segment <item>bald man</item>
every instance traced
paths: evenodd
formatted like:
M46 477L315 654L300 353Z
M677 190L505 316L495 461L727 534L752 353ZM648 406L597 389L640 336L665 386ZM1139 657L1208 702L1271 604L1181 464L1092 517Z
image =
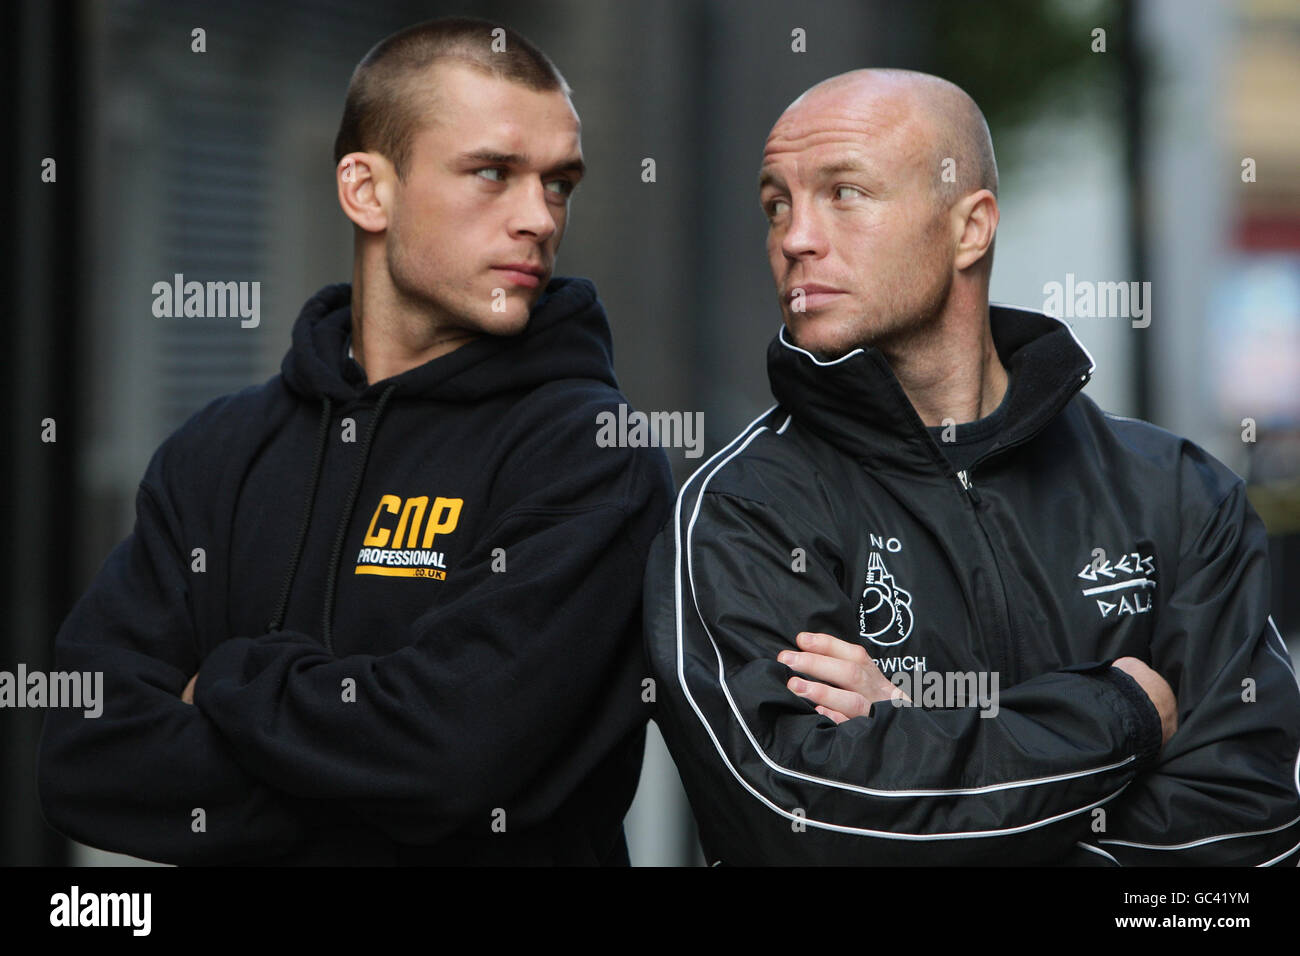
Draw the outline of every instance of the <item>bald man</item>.
M972 99L946 80L907 71L860 70L827 80L795 100L769 133L759 174L759 198L769 222L767 249L784 322L767 351L774 405L689 478L651 554L645 586L645 631L658 689L657 719L682 774L708 861L739 864L1295 864L1300 850L1300 689L1270 614L1266 534L1238 476L1192 443L1146 423L1109 415L1081 392L1095 366L1067 326L1045 315L987 301L998 213L996 164L986 123Z

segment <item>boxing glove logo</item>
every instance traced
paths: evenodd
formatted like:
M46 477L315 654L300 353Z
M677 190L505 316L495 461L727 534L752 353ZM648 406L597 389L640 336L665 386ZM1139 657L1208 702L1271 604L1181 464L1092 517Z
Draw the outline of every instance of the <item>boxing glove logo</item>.
M897 584L878 551L872 551L869 557L865 581L859 608L860 635L881 646L894 646L900 644L909 637L913 626L912 595Z

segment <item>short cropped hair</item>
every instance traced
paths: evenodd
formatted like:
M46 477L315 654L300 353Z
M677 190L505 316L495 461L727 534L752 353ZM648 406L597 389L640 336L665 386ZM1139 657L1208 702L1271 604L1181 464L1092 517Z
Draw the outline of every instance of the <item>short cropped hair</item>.
M334 144L335 166L347 153L372 150L391 161L399 178L403 178L416 132L427 122L430 104L426 88L419 87L431 66L444 61L453 61L537 91L561 91L567 98L572 91L552 61L540 49L511 28L478 18L450 17L426 21L398 31L377 43L357 65L349 84L342 119Z

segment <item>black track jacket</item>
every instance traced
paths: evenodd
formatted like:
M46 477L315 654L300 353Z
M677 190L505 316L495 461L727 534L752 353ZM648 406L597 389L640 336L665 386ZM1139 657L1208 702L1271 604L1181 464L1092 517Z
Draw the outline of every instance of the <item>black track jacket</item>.
M735 864L1295 864L1300 848L1300 694L1287 651L1269 615L1266 534L1238 476L1194 444L1147 423L1108 415L1080 391L1094 365L1065 324L1039 313L993 305L989 314L996 347L1011 376L1000 440L965 472L956 473L915 412L882 354L867 348L827 363L790 344L782 329L767 351L774 406L714 456L682 487L673 518L652 547L645 592L646 637L658 689L657 719L684 779L708 861ZM998 677L998 708L877 705L839 727L785 687L793 672L775 659L804 630L825 632L864 645L883 670ZM1179 729L1161 751L1157 711L1135 681L1108 664L1123 655L1144 659L1169 682L1178 699Z

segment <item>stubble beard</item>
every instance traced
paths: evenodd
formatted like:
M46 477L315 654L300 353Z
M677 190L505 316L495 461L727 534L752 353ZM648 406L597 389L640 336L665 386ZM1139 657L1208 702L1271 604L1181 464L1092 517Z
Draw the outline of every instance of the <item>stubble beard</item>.
M927 287L914 294L894 293L874 316L862 312L848 323L852 330L847 341L822 348L807 348L820 361L834 361L857 349L875 348L888 358L908 351L918 342L932 335L938 326L951 292L953 279L950 270L944 269Z
M479 323L469 303L458 305L446 297L446 292L453 288L452 284L428 277L428 271L411 258L398 235L391 238L387 259L388 275L395 299L401 309L409 314L423 316L433 327L447 329L456 328L479 333Z

